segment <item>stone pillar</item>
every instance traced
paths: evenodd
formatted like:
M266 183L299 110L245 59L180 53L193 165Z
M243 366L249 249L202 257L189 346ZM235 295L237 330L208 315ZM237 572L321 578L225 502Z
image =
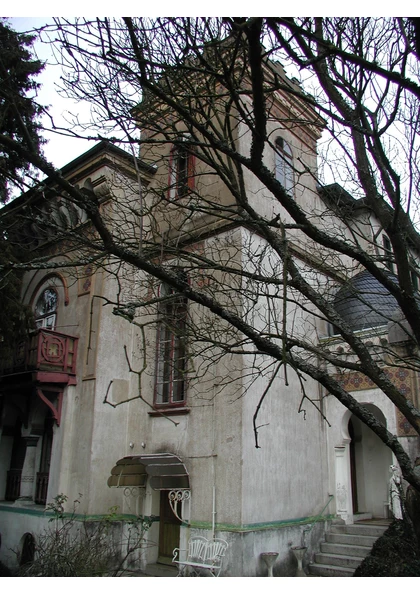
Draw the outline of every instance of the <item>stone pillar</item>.
M344 440L344 446L334 447L335 453L336 502L336 513L344 520L346 524L353 524L353 511L351 497L351 482L349 458L349 443Z
M26 450L25 459L22 470L21 479L20 494L19 498L15 501L15 505L34 504L34 484L36 477L36 470L35 466L36 460L36 447L40 436L30 435L22 438L26 443Z

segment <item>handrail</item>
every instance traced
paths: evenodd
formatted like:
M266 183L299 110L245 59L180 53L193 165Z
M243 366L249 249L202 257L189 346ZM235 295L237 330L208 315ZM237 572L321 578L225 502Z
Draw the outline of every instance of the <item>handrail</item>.
M307 528L303 530L301 539L301 543L302 547L305 546L306 534L310 534L314 526L323 515L324 512L334 497L334 495L333 494L329 494L329 498L327 502L320 513L315 517L311 523L311 524L310 528Z

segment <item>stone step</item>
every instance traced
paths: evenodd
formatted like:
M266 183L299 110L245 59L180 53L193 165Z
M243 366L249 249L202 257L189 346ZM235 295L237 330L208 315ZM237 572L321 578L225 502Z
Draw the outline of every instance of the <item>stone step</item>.
M328 542L323 542L320 547L322 553L331 554L343 555L353 557L358 557L365 558L371 550L371 546L366 546L349 544L345 544Z
M372 548L373 545L377 538L372 536L367 536L355 534L335 533L326 533L326 541L331 543L340 544L345 544L357 546L363 546L367 547Z
M320 553L315 553L315 563L323 565L337 566L343 568L348 568L355 569L359 566L363 559L363 557L352 557L343 555Z
M339 525L335 525L331 527L331 533L337 533L354 534L368 536L372 536L378 538L383 534L388 527L388 524L363 524L359 524Z
M365 520L372 520L372 514L370 513L365 512L363 513L355 513L353 516L353 523L360 522L358 521Z
M350 568L346 568L335 566L320 564L309 564L309 575L325 577L353 577L354 570Z
M329 577L349 577L353 576L355 570L369 553L374 543L386 530L389 526L389 521L374 520L374 521L349 525L341 524L334 524L326 535L326 541L321 544L321 552L315 554L314 563L309 565L309 575Z

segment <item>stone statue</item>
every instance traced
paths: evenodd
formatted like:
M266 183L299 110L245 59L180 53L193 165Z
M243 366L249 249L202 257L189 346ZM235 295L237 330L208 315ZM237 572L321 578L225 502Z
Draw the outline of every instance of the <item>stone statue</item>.
M402 505L402 491L401 476L398 467L394 465L390 465L390 471L392 474L389 485L389 506L394 518L399 520L403 520Z

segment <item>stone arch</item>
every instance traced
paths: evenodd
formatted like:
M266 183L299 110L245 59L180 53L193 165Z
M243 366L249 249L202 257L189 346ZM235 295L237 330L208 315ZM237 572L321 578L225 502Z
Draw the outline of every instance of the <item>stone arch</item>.
M341 420L341 431L343 439L343 444L347 443L350 441L350 437L348 427L349 422L353 414L350 410L346 409L346 410Z
M33 278L29 281L23 296L23 302L28 304L34 315L35 327L58 331L62 326L66 316L65 309L70 303L68 282L66 277L57 271L44 274L36 273ZM54 308L50 311L46 307L50 302L54 294ZM39 307L45 311L37 311ZM42 298L45 294L45 299Z
M389 468L393 459L391 451L372 430L362 423L359 419L352 415L349 420L353 428L352 442L349 452L351 458L349 464L353 465L352 478L352 491L355 511L359 513L370 513L375 517L385 517L387 513L389 474ZM370 403L363 403L378 420L387 426L387 419L381 410L376 406Z
M52 281L52 279L58 279L64 293L64 304L66 307L69 303L69 297L68 284L66 278L59 272L55 271L49 273L41 278L37 284L34 289L31 290L31 296L29 301L29 305L31 308L35 306L36 300L39 296L41 289L48 285L48 281ZM23 301L25 301L30 288L31 283L30 282L23 298ZM51 282L52 285L58 289L59 287Z
M389 466L392 462L392 453L372 430L363 423L347 409L342 415L340 427L342 439L335 449L336 501L337 514L343 518L347 523L353 523L356 513L381 518L387 516L387 508L389 473ZM361 402L369 411L386 426L387 420L383 412L375 405L371 403Z

